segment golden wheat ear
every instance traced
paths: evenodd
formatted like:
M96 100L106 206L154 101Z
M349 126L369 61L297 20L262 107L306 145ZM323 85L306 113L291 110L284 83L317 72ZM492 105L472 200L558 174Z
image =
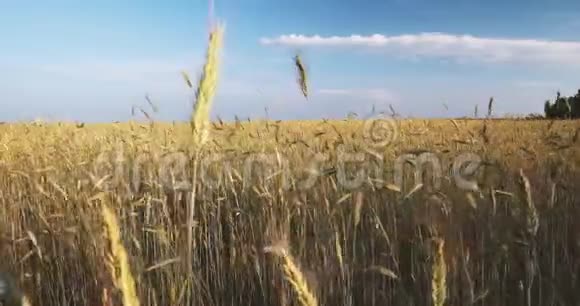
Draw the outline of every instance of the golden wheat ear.
M444 248L445 240L437 237L433 239L435 249L434 252L434 259L432 267L432 294L433 306L444 306L447 298L447 281L446 283L447 268L444 256Z
M139 306L140 302L137 295L136 286L129 262L129 257L121 238L121 229L114 210L105 203L103 203L101 207L101 213L104 223L104 228L110 247L110 262L107 264L116 287L122 292L123 306Z
M196 91L195 105L191 117L191 124L195 139L196 144L202 144L208 139L208 129L210 114L217 83L219 66L219 52L222 45L223 35L225 28L225 24L216 24L210 33L205 65ZM191 82L185 73L184 76L189 87L192 87Z
M264 248L264 252L273 254L281 259L284 276L291 285L297 296L301 306L318 306L318 301L314 293L309 286L303 273L299 268L294 258L290 254L286 243L282 242Z

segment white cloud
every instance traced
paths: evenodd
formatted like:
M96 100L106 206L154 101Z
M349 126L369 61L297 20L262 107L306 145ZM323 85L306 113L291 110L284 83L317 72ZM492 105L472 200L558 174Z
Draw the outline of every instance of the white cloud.
M555 41L532 39L488 38L469 35L458 35L443 33L422 33L391 36L377 34L366 36L357 35L345 36L335 36L323 37L318 35L310 36L293 34L280 36L275 38L260 38L260 43L264 45L279 45L292 47L307 46L334 47L357 47L383 50L410 57L422 57L449 58L462 61L467 60L475 60L487 62L523 62L571 64L580 65L580 41Z

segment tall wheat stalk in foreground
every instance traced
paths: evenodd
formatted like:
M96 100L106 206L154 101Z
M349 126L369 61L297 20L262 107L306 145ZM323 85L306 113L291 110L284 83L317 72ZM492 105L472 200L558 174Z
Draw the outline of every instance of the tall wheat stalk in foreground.
M286 247L279 245L274 246L269 246L263 249L267 253L271 253L279 257L282 261L282 269L286 280L290 283L297 295L301 305L304 306L317 306L318 302L316 296L310 289L303 274L296 264L293 258L289 253Z
M210 32L206 60L196 93L196 102L192 114L191 123L194 139L194 145L198 148L207 141L209 134L208 127L211 108L216 89L219 64L219 51L222 45L223 34L225 29L223 24L218 23L217 25L213 26ZM187 237L188 241L187 256L188 265L192 262L193 244L193 229L195 206L196 190L197 172L198 162L200 155L200 150L196 150L194 161L191 198L188 214L188 225ZM184 74L187 83L191 88L191 82L188 77Z
M116 217L113 211L103 202L101 212L105 225L105 229L110 245L111 256L110 271L115 285L122 293L123 306L139 306L139 301L137 297L134 278L131 273L128 257L126 250L122 243L121 239L120 228ZM119 271L119 275L117 275L117 268Z
M216 89L219 65L219 51L221 47L224 29L223 24L218 24L210 31L206 60L196 93L196 101L192 115L191 123L194 134L196 144L202 144L208 139L208 127L211 108Z
M526 305L532 305L532 298L531 291L534 279L536 275L537 256L536 243L536 238L540 223L539 215L533 201L530 182L527 176L524 174L523 169L520 168L519 175L520 177L518 181L522 198L525 203L524 217L526 237L525 268L526 277L525 288Z
M447 292L446 280L447 268L444 257L444 240L439 238L435 238L434 243L436 248L434 256L432 271L432 292L433 306L443 306L447 297Z

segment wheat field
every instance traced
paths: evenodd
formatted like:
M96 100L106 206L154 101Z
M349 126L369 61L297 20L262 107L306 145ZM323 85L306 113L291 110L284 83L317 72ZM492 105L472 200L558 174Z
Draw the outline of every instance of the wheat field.
M130 122L117 124L29 123L0 125L0 269L13 277L32 305L573 305L578 304L580 261L580 191L580 146L578 121L516 120L419 120L389 119L386 133L369 129L370 123L358 120L276 122L258 121L214 122L209 129L210 140L202 146L195 143L187 123Z

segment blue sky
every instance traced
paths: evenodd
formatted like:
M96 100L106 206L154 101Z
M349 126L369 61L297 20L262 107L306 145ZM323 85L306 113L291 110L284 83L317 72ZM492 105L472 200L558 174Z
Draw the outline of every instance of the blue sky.
M564 94L574 94L580 86L580 36L580 0L487 0L369 0L365 1L327 0L215 0L215 15L226 23L226 30L218 90L213 114L230 120L235 115L255 118L264 117L266 107L272 119L342 118L350 111L367 114L374 105L378 111L393 106L401 115L421 117L460 116L471 114L477 103L483 110L490 96L494 96L498 114L541 112L544 100L553 97L558 89ZM180 74L184 69L197 79L204 57L208 25L208 0L175 0L171 1L133 0L74 1L70 0L32 1L0 1L0 121L27 120L38 118L53 120L109 121L131 119L131 105L146 105L144 96L148 94L161 110L156 116L159 120L187 120L194 94L186 88ZM310 79L310 100L302 99L291 58L297 51L306 62Z

